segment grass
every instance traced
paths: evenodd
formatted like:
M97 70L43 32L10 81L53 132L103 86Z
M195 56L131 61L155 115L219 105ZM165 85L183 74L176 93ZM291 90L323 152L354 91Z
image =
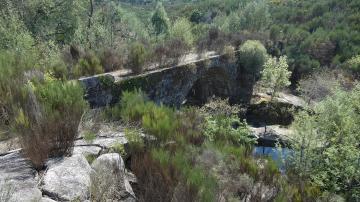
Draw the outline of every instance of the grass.
M86 131L83 136L84 140L89 143L91 143L95 140L97 136L94 132L88 131Z

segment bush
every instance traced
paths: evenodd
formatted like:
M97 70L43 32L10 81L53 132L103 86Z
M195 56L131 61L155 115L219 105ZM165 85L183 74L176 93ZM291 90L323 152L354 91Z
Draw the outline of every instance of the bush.
M134 42L130 47L130 49L128 57L128 64L127 62L128 68L130 68L131 69L133 73L138 74L142 72L144 67L145 61L147 57L147 52L143 44L142 44L138 42Z
M235 61L235 50L232 46L226 45L224 48L222 54L224 55L222 56L227 62L231 63Z
M83 89L77 82L64 82L56 80L50 80L45 78L45 81L29 82L23 89L23 96L20 102L20 106L15 121L15 129L20 134L22 147L26 155L32 162L37 169L41 169L45 160L52 157L59 157L70 154L75 139L77 135L77 130L82 114L87 106L86 102L83 98Z
M181 138L185 139L185 143L188 144L199 146L200 145L204 142L205 138L203 131L205 120L201 113L200 113L198 109L194 108L184 108L178 113L176 118L178 123L176 127L177 139L181 141L182 140Z
M155 47L152 55L157 63L161 66L166 65L176 65L179 61L181 57L185 55L190 48L181 38L174 38L167 40L164 44L160 44Z
M360 75L360 55L356 55L358 56L355 56L347 61L344 66L345 66L346 69L348 69L353 72L358 76Z
M314 113L310 115L305 112L301 112L295 116L295 120L293 124L294 131L291 144L294 152L289 158L289 162L296 176L300 178L310 179L313 184L318 186L323 190L343 195L349 201L353 201L360 197L360 193L357 187L360 183L359 162L360 154L358 140L360 136L359 128L360 116L358 112L360 105L358 101L360 97L360 86L358 85L352 91L347 91L336 89L331 96L329 96L315 106Z
M105 72L109 72L122 69L123 63L123 59L119 54L115 53L115 50L110 49L106 49L102 54L100 58L101 62L101 64L103 67Z
M247 73L249 73L253 74L254 78L258 76L260 73L266 60L267 56L267 52L264 46L258 41L249 40L244 43L244 44L240 46L239 51L238 59L240 67L244 69Z
M205 134L210 141L215 142L221 143L221 142L234 145L244 145L250 149L256 142L255 138L250 135L250 131L246 123L240 121L234 116L227 117L219 115L217 116L210 116L206 118Z
M116 118L120 118L125 121L130 122L137 122L141 121L144 114L146 114L147 110L147 99L145 94L140 90L136 90L133 92L129 92L127 91L123 92L121 99L120 105L115 106L115 112L121 112L114 115L119 117Z
M186 19L184 18L179 18L181 19L177 19L172 27L171 27L169 35L170 35L170 38L175 38L179 39L185 43L187 45L185 46L191 47L193 43L194 40L191 29L192 27L191 23Z
M14 120L16 112L18 109L18 102L22 96L21 87L31 78L25 78L34 76L38 73L38 69L36 65L36 56L30 52L26 54L21 54L13 52L7 51L0 51L0 116L0 129L5 131L9 131L12 124ZM25 71L27 73L25 76Z
M91 131L87 131L85 132L83 137L85 141L89 143L93 142L93 140L95 140L97 136L94 132Z
M78 77L85 76L90 76L103 73L104 72L103 68L100 63L100 61L93 53L89 52L88 52L81 58L80 58L78 62L75 66L73 72L74 76L78 78Z
M140 151L144 148L145 144L144 143L143 137L141 137L141 131L136 129L127 128L126 130L125 128L125 136L129 143L129 148L130 152L128 153L132 153Z
M176 126L176 121L173 110L167 107L163 106L154 106L150 104L148 104L148 109L147 113L144 114L142 118L142 125L146 132L150 134L155 136L160 141L164 142L175 136L174 135Z

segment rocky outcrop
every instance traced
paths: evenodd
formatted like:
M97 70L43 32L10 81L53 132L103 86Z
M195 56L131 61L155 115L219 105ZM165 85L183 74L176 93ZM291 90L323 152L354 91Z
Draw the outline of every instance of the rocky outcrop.
M99 107L118 102L122 92L128 90L141 89L147 93L150 99L158 103L175 106L179 106L187 102L204 102L209 97L214 96L230 97L230 100L235 100L237 101L244 100L248 101L252 93L252 85L247 85L238 80L248 76L244 75L240 77L240 73L236 64L228 61L221 56L212 56L212 57L191 63L163 69L154 70L140 75L132 76L125 76L116 78L110 74L79 79L84 84L86 91L86 98L92 107Z
M280 125L268 125L270 126L262 127L250 127L252 134L256 137L258 145L268 147L275 147L278 142L284 146L288 146L289 144L289 140L293 131L292 130L285 127L281 127Z
M90 183L91 185L90 176L92 170L85 157L81 155L73 155L75 156L63 158L65 159L53 160L48 162L48 169L44 176L43 184L42 189L44 193L53 199L64 201L69 201L77 199L81 201L88 199L89 193Z
M0 157L0 201L18 202L19 201L26 202L39 201L42 197L41 191L37 188L38 182L38 176L36 170L34 169L29 161L22 157L20 150Z
M91 189L92 193L92 197L97 201L135 201L135 195L129 182L125 169L125 165L123 160L119 154L115 153L109 153L100 156L92 163L92 167L95 172L93 172L91 178L92 184Z
M266 94L256 93L253 97L250 103L247 108L246 113L241 116L241 118L246 119L248 123L256 126L273 125L289 125L293 122L294 116L293 118L295 112L301 109L305 106L305 102L300 98L296 96L290 94L280 93L278 97L274 97L272 101L270 96Z
M73 155L84 155L85 157L89 155L96 156L100 155L101 151L102 151L102 147L100 146L84 145L82 146L75 146L73 151Z

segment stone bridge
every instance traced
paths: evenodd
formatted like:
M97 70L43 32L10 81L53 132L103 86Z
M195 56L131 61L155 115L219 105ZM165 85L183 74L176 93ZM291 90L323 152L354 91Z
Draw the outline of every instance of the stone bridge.
M207 58L172 67L154 70L138 75L131 75L115 77L111 73L102 75L79 79L84 84L86 91L85 97L93 108L104 106L118 102L122 92L136 89L140 89L146 93L150 99L158 103L178 107L184 104L192 104L199 105L205 103L211 96L228 97L232 103L248 102L251 96L253 83L248 79L253 77L242 73L234 60L232 60L223 55L216 55Z

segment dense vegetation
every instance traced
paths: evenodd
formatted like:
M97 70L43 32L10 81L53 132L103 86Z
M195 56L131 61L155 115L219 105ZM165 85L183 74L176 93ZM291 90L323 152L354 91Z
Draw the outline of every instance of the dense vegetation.
M131 169L139 179L139 199L145 201L169 201L176 197L180 201L213 201L218 200L235 201L249 195L253 201L269 200L278 201L358 201L360 197L360 122L360 88L356 81L360 74L360 0L198 0L151 1L133 0L123 1L101 0L35 0L29 1L1 0L0 8L0 139L17 136L25 153L39 171L48 158L69 155L78 132L78 126L87 105L83 97L83 90L76 78L120 70L138 75L150 67L160 67L178 64L184 55L196 52L200 58L209 51L214 51L231 61L254 82L260 81L270 97L269 106L280 91L290 86L293 92L304 97L308 105L294 113L293 133L291 140L292 155L285 159L286 172L282 174L271 159L254 157L251 152L256 143L245 120L240 120L227 104L217 103L218 109L213 110L192 108L173 109L150 101L141 90L123 93L119 104L103 109L106 119L123 123L129 126L125 133L130 143L127 153L131 153ZM262 190L274 190L275 198L262 199ZM155 138L141 138L142 132ZM119 146L115 151L124 154L124 149ZM84 139L91 139L93 135L89 133Z
M124 67L136 67L135 72L139 72L139 67L154 62L160 65L167 63L174 63L182 55L195 49L198 51L215 50L221 53L226 45L231 45L236 48L248 39L253 39L261 41L271 55L276 56L287 55L289 59L289 68L293 71L292 82L296 82L305 75L325 67L346 69L357 73L359 64L357 59L360 52L359 26L358 1L324 1L307 0L303 1L289 0L269 1L261 0L251 1L225 0L227 1L211 0L191 2L178 0L164 3L148 1L144 4L139 1L131 2L136 4L130 4L113 1L45 1L38 1L26 2L4 0L1 4L0 48L6 50L17 51L27 51L34 49L43 60L51 58L51 64L47 64L47 68L53 68L53 73L57 76L71 78L114 70ZM140 45L146 49L152 51L141 51ZM134 50L138 56L133 56Z

